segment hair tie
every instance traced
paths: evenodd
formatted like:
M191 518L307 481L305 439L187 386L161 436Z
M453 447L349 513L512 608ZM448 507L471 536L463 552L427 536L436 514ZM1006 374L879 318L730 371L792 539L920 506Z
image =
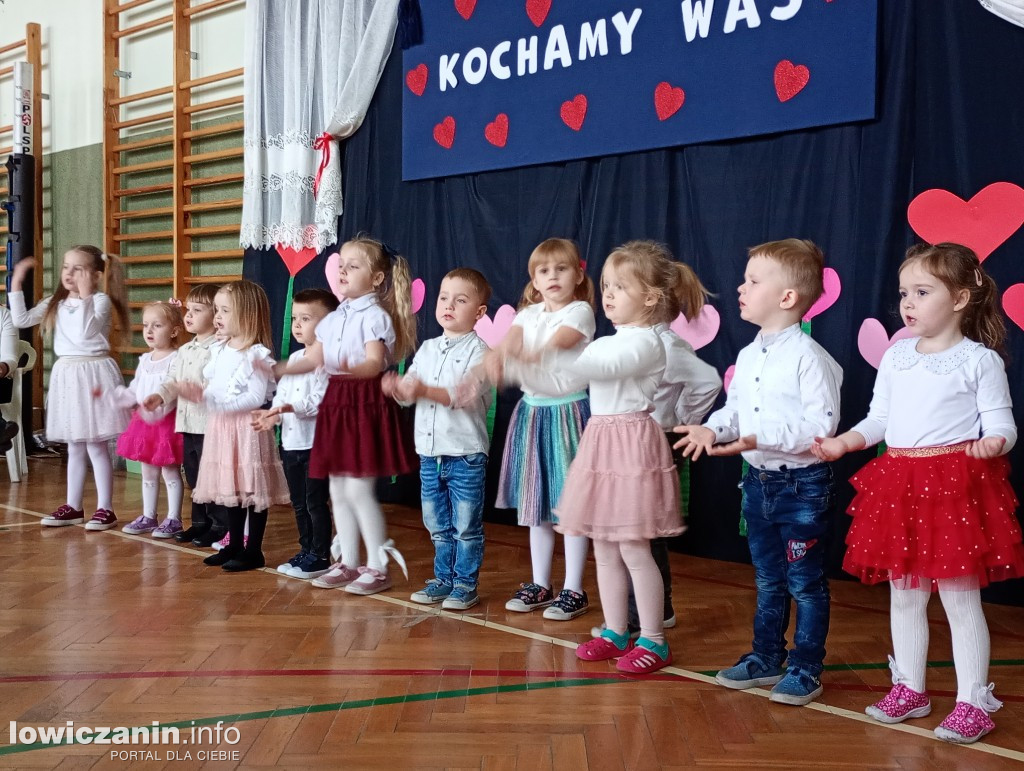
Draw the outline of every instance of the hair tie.
M182 306L182 302L175 297L171 297L167 300L169 304L180 309Z
M982 274L979 267L974 269L975 275L976 283L979 288L983 285L983 281Z
M382 250L392 263L398 256L398 252L389 245L382 240L379 243Z
M105 252L101 252L100 257L102 262L106 263L108 261L109 257Z

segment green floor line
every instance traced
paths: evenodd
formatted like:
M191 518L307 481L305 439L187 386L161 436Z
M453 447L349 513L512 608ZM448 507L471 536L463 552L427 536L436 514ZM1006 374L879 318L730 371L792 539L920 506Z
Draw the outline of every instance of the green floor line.
M825 671L848 671L871 670L884 670L889 668L888 662L876 663L868 663L856 664L836 664L823 666ZM1024 666L1024 659L1010 659L1008 660L993 660L988 663L991 667L1008 666ZM954 668L954 661L928 661L927 668ZM715 676L719 670L705 670L698 673L711 677Z
M159 729L171 728L188 729L222 722L227 726L242 722L309 714L356 709L410 702L417 702L502 693L506 693L629 682L618 676L610 675L607 679L593 678L534 682L442 691L433 691L395 696L309 705L254 712L224 715L160 724ZM183 746L170 744L131 745L127 744L114 744L44 743L38 742L33 744L0 746L0 756L60 747L97 747L139 750ZM139 726L149 730L153 726Z

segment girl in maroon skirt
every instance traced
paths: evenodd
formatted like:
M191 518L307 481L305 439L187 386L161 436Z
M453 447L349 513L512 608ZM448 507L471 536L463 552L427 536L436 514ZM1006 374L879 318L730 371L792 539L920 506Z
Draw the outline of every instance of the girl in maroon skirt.
M893 654L890 659L894 687L885 698L866 709L867 714L886 724L929 715L932 705L925 688L928 635L927 606L932 590L938 591L950 625L958 689L955 708L935 730L937 737L956 743L973 743L995 728L990 714L1001 706L987 683L990 650L989 635L980 600L980 588L991 581L1024 576L1024 549L1005 457L1017 439L1002 351L1005 335L996 286L970 249L952 243L912 246L900 270L901 317L919 337L900 340L887 351L880 364L868 417L839 437L818 440L813 452L827 462L885 439L888 450L850 479L858 493L848 509L853 518L843 567L866 583L890 581Z
M328 478L337 538L333 554L338 561L312 584L321 588L343 588L352 594L369 595L384 591L393 584L386 567L390 553L405 571L404 560L387 538L384 516L375 494L376 478L412 472L419 468L408 427L403 424L396 402L384 397L380 383L383 371L415 349L415 320L411 306L411 278L408 263L377 240L360 236L344 244L339 253L339 292L343 302L317 325L316 340L302 360L278 364L278 373L296 374L323 366L331 377L318 413L309 469L312 478ZM365 565L359 559L360 538L367 548Z

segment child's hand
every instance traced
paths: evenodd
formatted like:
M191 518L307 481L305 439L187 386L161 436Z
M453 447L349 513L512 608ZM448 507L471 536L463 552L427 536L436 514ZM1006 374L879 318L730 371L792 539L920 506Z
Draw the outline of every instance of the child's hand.
M145 399L142 403L142 407L146 410L151 412L154 411L164 403L163 397L158 394L151 394L145 398Z
M458 383L455 388L454 397L450 406L454 409L461 409L470 405L478 399L486 386L484 382L472 374L470 374Z
M743 452L757 449L757 440L755 435L749 435L751 436L741 437L735 441L719 445L715 445L707 449L707 454L711 456L731 456L739 454Z
M1001 436L989 436L970 442L965 449L965 453L970 457L978 459L991 459L999 456L1006 442L1005 438Z
M848 452L848 448L845 442L836 437L815 437L810 450L813 455L820 460L826 462L837 460L842 457Z
M401 377L395 372L386 372L382 377L381 384L382 392L386 398L397 398L396 395L397 388Z
M197 383L190 381L178 381L177 388L179 398L192 402L200 402L203 398L203 387Z
M504 362L504 358L501 352L497 351L491 351L486 354L482 364L482 368L484 375L489 382L495 385L499 384L503 381Z
M24 258L15 264L11 275L12 283L12 290L17 291L15 287L20 288L28 272L37 267L37 262L34 257L29 256Z
M673 431L684 437L674 445L675 449L683 448L683 455L696 461L702 453L708 453L713 446L716 436L714 430L698 425L686 425L674 427Z
M250 426L257 431L262 430L260 426L261 423L269 413L269 410L257 409L250 412Z
M91 296L94 290L94 272L86 268L76 267L74 277L78 294L83 298Z
M507 335L504 339L499 349L503 354L516 358L522 358L524 349L523 342L523 336L521 335Z
M426 387L419 379L407 375L400 380L396 387L398 396L402 401L409 402L415 401L426 393Z

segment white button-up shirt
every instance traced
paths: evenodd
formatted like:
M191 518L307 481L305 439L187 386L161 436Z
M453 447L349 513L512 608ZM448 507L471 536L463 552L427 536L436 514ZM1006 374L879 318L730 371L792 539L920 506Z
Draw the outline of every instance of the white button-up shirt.
M293 412L281 413L281 444L284 449L290 451L310 450L313 444L317 414L328 384L328 375L322 366L313 371L297 375L285 374L278 383L277 390L272 403L273 408L291 404ZM289 363L304 359L305 349L292 353L289 358Z
M906 448L950 445L993 435L1006 437L1003 453L1009 452L1017 437L1008 382L1003 361L998 354L979 343L966 338L948 350L931 354L920 354L916 347L921 338L910 338L899 341L887 350L879 366L868 416L853 428L872 446L884 438L889 447Z
M373 341L384 342L387 352L385 365L389 364L396 340L392 321L387 312L379 305L377 296L372 292L358 298L342 302L336 310L330 313L320 321L316 329L316 339L322 343L325 369L329 375L343 374L340 363L344 360L352 367L366 361L366 344Z
M653 326L665 348L666 360L665 372L655 395L655 404L653 416L660 426L667 431L678 425L692 425L700 422L709 412L722 388L722 380L715 368L698 357L690 343L680 337L666 323Z
M194 338L179 348L176 356L170 365L166 378L155 392L161 396L166 404L176 399L176 393L170 386L176 381L186 381L195 382L205 386L203 371L210 358L211 347L217 343L215 335L209 334L204 340ZM175 428L176 432L192 434L205 434L207 414L205 403L182 400L177 405Z
M791 468L803 467L820 462L809 452L814 438L834 436L839 421L842 369L826 350L795 324L779 332L767 335L762 333L739 353L725 406L711 415L705 425L716 432L716 444L728 443L744 436L756 435L758 448L743 453L744 460L759 469L777 470L784 465Z
M465 456L489 451L486 417L494 391L488 387L471 404L457 409L426 399L417 399L415 411L415 445L418 455L433 457L446 456ZM418 379L428 386L447 389L451 400L455 395L455 386L467 376L471 369L481 362L488 350L488 346L473 330L458 337L442 336L425 341L415 355L407 374Z

